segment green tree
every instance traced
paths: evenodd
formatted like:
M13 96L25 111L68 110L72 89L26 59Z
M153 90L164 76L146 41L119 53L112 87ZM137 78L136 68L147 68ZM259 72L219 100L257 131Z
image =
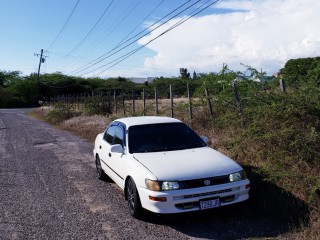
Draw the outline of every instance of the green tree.
M36 80L24 78L20 78L22 79L16 79L12 81L8 87L14 94L19 106L35 106L37 105L39 100L40 100L40 93L39 82Z
M186 79L190 78L190 74L187 69L188 68L180 68L180 76L182 79Z
M7 71L0 71L0 86L4 86L5 85L10 84L11 81L17 79L21 78L20 77L21 72L19 71L5 72Z
M287 85L294 87L298 87L302 85L305 81L306 82L310 81L310 83L318 83L320 68L320 57L315 57L317 58L308 58L292 59L288 61L286 63L284 68L280 70L280 76L286 81Z
M196 80L198 78L196 72L194 70L193 75L193 79Z

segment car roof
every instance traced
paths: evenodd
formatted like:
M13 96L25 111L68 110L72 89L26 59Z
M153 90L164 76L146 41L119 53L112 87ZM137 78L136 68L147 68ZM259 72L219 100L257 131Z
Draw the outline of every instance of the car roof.
M135 117L131 117L116 119L115 121L124 123L128 129L130 126L141 125L151 124L166 123L170 123L181 122L180 120L173 118L168 117L150 116L139 116Z

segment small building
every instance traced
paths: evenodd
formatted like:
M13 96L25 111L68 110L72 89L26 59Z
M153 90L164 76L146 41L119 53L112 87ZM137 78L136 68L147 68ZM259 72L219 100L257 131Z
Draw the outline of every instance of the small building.
M255 82L264 83L272 81L276 79L276 77L274 76L268 76L264 75L266 76L261 76L249 77L251 76L245 77L237 77L232 81L235 82L241 82L245 80L250 80Z
M156 78L154 77L138 78L132 77L127 79L131 80L129 81L139 84L144 84L146 82L150 83Z
M274 76L268 76L264 75L266 76L256 76L252 78L253 81L261 83L269 82L275 80L276 77Z

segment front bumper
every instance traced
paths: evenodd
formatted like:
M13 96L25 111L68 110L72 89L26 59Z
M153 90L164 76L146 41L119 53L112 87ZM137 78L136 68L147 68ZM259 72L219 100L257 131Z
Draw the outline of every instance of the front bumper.
M224 184L198 188L167 191L160 192L152 191L142 187L138 187L138 191L140 196L142 207L152 212L157 213L167 214L172 213L178 213L194 211L200 210L200 201L203 200L215 198L219 198L221 206L229 205L247 200L249 198L250 182L248 179L240 181L231 183ZM149 199L149 195L156 198L166 198L165 202L154 201Z

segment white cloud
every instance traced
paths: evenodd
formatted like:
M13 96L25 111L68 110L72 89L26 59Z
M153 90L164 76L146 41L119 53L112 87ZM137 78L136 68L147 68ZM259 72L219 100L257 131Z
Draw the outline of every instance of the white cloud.
M195 70L198 72L219 71L223 63L227 63L231 70L243 70L241 63L260 69L261 68L271 74L283 67L286 61L292 58L320 56L320 20L318 16L320 9L320 1L308 0L264 0L248 1L232 0L230 1L221 1L214 7L233 10L229 13L211 15L193 18L146 46L155 52L155 56L146 58L144 64L146 68L163 68L172 73L177 73L180 67L186 67L191 71ZM138 44L144 44L179 20L175 19L148 36L140 40Z

